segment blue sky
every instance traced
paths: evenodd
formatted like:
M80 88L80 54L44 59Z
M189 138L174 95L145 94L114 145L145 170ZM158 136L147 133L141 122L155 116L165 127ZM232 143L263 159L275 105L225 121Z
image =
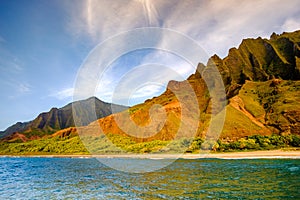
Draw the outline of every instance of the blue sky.
M195 40L204 48L208 55L218 54L222 57L226 56L228 49L239 44L243 38L262 36L268 38L272 32L294 31L300 28L300 2L296 0L286 2L279 0L258 0L250 1L230 0L226 1L208 0L175 0L171 1L161 0L152 1L144 0L56 0L49 1L42 0L0 0L0 96L1 100L0 109L0 131L19 121L26 121L34 119L39 113L47 111L52 107L61 107L72 101L73 89L78 70L90 51L99 43L116 34L136 28L147 27L159 27L172 29L185 34ZM177 57L166 52L150 50L146 50L126 55L113 63L109 71L95 93L96 96L105 101L111 101L112 90L122 75L138 65L144 65L148 63L159 63L170 66L184 78L193 73L194 68ZM141 102L149 97L157 95L162 92L167 82L167 78L162 85L147 86L143 89L139 89L129 102L130 105ZM150 72L155 76L156 72Z

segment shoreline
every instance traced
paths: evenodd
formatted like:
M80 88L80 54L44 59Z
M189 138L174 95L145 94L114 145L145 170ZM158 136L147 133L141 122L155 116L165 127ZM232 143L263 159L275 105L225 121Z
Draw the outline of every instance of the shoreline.
M45 154L23 155L0 155L0 157L32 157L53 158L126 158L149 159L207 159L214 159L212 158L221 159L269 159L280 158L285 159L283 158L290 159L300 159L300 150L261 150L263 151L258 151L236 152L204 152L196 154L195 153L175 154L103 154L99 155L81 154Z

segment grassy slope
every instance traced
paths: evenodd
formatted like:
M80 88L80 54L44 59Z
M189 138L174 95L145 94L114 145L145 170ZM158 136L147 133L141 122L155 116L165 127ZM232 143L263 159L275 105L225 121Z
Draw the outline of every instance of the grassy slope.
M225 124L222 135L222 139L228 137L231 139L243 137L256 134L264 135L274 133L285 132L290 133L288 128L292 122L288 119L292 117L296 118L299 116L296 112L300 110L300 81L285 81L276 79L271 81L261 82L253 82L247 81L240 91L238 96L242 99L246 111L247 111L259 122L264 125L261 127L256 124L242 112L234 108L229 104L227 107L227 115ZM293 116L289 117L288 113L294 114ZM293 134L297 134L296 132L292 132ZM270 131L266 131L267 128Z

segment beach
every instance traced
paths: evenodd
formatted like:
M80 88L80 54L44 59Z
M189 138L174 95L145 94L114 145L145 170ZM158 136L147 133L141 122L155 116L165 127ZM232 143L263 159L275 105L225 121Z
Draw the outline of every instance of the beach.
M81 154L44 154L38 155L40 154L30 155L1 155L1 157L47 157L52 158L50 157L65 158L106 158L125 158L158 159L203 159L208 158L208 159L212 158L223 159L251 159L286 158L300 159L300 150L269 150L265 151L261 151L229 152L206 152L196 153L174 154L157 154L159 153L151 154L103 154L99 155Z

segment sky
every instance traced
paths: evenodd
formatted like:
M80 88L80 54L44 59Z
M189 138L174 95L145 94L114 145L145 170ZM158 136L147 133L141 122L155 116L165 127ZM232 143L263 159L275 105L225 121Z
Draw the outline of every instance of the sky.
M90 53L97 45L118 34L138 28L149 27L158 27L176 31L189 37L198 43L209 56L216 54L222 57L226 56L230 47L238 47L243 38L255 38L259 37L268 38L274 32L278 33L294 31L300 29L300 0L294 0L285 1L279 0L225 0L127 0L40 0L0 0L0 130L4 130L9 126L19 121L28 121L34 119L39 113L48 111L53 107L61 107L73 101L74 86L80 69ZM130 73L134 83L139 83L140 87L128 85L128 88L134 88L129 99L121 103L125 105L134 105L161 93L170 79L183 80L195 71L195 67L176 55L162 50L152 49L145 49L128 53L112 62L105 73L100 79L94 94L100 99L111 103L114 89L118 85L120 80ZM164 81L148 84L141 84L140 80L146 80L148 75ZM158 65L167 66L178 74L171 76L167 67L157 73ZM199 62L207 62L199 57Z

